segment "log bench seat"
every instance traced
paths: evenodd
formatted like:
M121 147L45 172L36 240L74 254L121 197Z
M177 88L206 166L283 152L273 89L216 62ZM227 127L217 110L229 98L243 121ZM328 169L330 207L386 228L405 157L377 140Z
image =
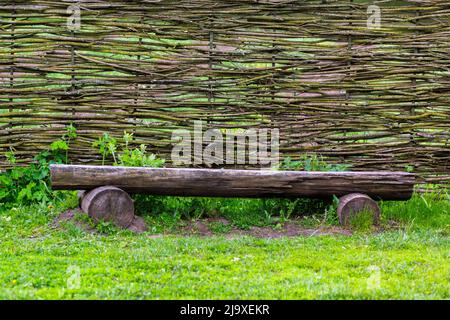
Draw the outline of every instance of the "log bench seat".
M412 197L416 175L410 173L377 171L369 172L315 172L293 171L256 170L157 168L77 165L50 165L52 189L57 190L86 190L80 195L81 209L96 220L110 220L123 227L127 227L132 223L134 215L134 205L129 194L138 193L153 195L184 196L263 198L297 198L301 197L324 198L341 197L338 209L339 221L345 225L351 216L365 210L373 212L375 224L379 221L380 210L375 200L406 200Z

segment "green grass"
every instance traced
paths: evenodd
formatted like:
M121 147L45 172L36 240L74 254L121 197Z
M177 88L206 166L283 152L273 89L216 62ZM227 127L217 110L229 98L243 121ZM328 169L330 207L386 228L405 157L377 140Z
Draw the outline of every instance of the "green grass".
M364 233L368 233L369 232L375 228L374 224L374 220L373 213L368 210L367 211L359 212L359 213L355 215L351 215L349 221L349 227L356 232Z
M52 221L62 211L77 204L74 197L56 207L40 206L6 209L0 209L0 299L180 299L353 299L450 299L450 203L446 197L416 196L408 202L383 202L383 232L359 232L351 236L322 236L268 239L240 236L229 239L225 236L230 226L214 222L210 228L217 234L212 237L187 237L176 233L162 236L154 234L172 229L185 220L173 207L166 207L157 215L150 215L145 218L159 227L139 236L104 223L97 228L103 233L90 233L67 222L63 228L53 228ZM248 211L250 217L260 216L253 225L272 225L260 209L260 200L253 201L198 199L195 205L206 204L206 208L223 207L223 212L203 212L198 215L225 216L235 225L240 225L244 211L254 208L255 212ZM300 222L310 227L332 223L317 213L306 217ZM252 225L250 220L245 220L244 227ZM394 220L397 227L389 227Z
M413 230L430 229L438 229L450 235L450 195L446 194L442 191L437 194L421 195L416 195L410 200L406 202L386 202L381 204L381 209L385 220L391 219L397 221L403 226Z

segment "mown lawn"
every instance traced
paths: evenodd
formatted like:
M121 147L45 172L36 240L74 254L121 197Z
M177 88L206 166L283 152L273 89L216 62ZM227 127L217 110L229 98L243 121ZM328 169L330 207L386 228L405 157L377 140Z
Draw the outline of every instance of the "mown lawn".
M156 235L152 232L139 235L106 227L103 234L91 233L77 227L71 222L57 229L52 223L54 216L74 203L66 203L55 208L46 206L27 208L0 209L0 299L247 299L384 299L450 299L450 207L448 199L433 200L417 196L407 203L383 203L385 231L356 233L351 236L320 236L268 239L241 236L230 239L224 234L219 233L211 237L185 236L180 234ZM388 227L394 220L396 227Z

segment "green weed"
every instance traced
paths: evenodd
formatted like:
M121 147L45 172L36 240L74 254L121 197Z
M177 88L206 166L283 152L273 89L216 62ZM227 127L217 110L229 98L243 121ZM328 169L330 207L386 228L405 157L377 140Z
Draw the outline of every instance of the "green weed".
M113 165L117 166L140 167L151 167L155 168L162 167L166 163L164 159L157 158L155 154L150 154L147 152L147 148L143 143L137 148L131 148L130 146L133 142L134 138L132 133L128 133L125 131L122 139L124 144L120 144L117 139L111 137L108 133L104 133L103 136L93 143L93 147L97 149L102 156L102 164L104 165L108 156L111 156L113 161Z
M11 169L6 170L6 172L0 173L0 205L7 207L12 207L18 204L27 205L38 203L45 205L59 199L63 199L68 192L55 192L51 190L50 175L49 165L57 163L63 163L67 162L70 141L76 137L76 129L71 125L68 126L66 134L59 140L52 143L49 149L42 152L35 156L33 162L27 166L15 166ZM7 161L12 165L16 164L16 159L13 148L7 154Z
M305 154L300 156L300 160L295 161L288 157L284 158L279 167L280 170L306 171L320 171L324 172L337 171L347 171L350 167L349 165L341 164L333 164L329 163L321 156L314 154Z

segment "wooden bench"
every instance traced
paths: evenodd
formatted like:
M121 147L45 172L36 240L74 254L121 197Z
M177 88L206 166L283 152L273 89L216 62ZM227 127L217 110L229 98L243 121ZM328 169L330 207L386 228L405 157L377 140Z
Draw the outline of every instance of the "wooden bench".
M373 213L375 225L379 222L380 210L375 200L407 200L412 196L415 182L415 174L403 172L314 172L292 171L256 170L201 169L155 168L102 166L59 165L50 165L53 190L87 190L80 195L81 209L95 220L110 220L122 227L130 227L134 218L134 205L128 193L140 193L154 195L257 198L297 198L301 197L324 198L341 197L337 212L342 225L347 224L351 215L367 210Z

